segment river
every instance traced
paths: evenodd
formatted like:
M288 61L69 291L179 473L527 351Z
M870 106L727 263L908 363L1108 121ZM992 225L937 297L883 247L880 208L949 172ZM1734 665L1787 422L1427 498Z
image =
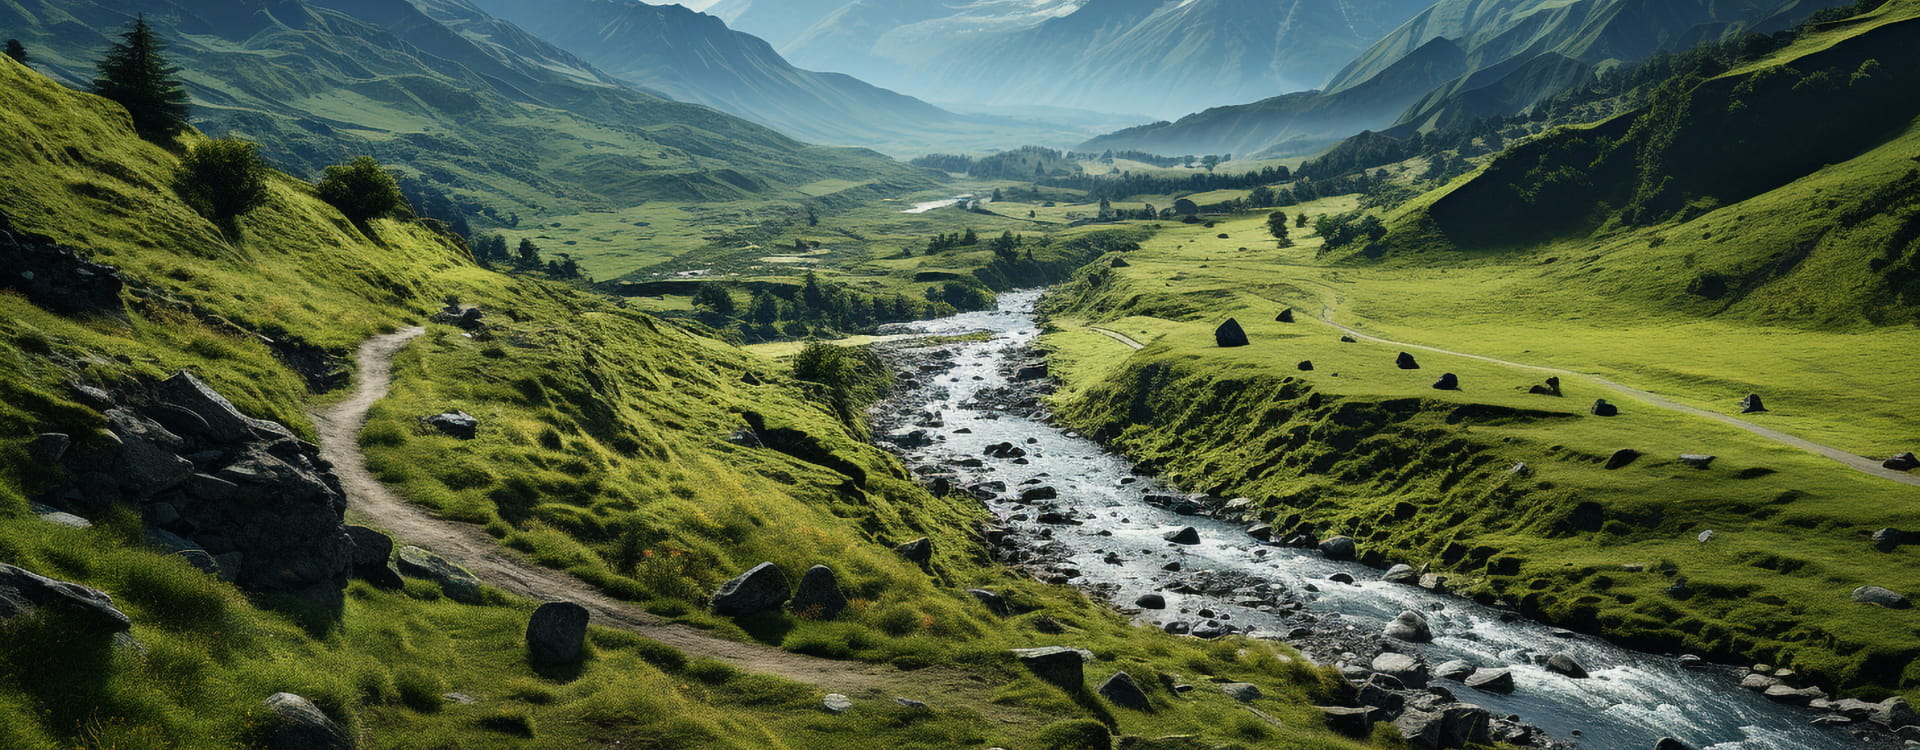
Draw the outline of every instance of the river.
M987 331L992 339L950 344L911 378L922 385L905 389L875 411L880 428L898 433L886 444L919 472L951 472L956 487L1002 481L1009 489L984 502L1012 534L1058 557L1056 565L1080 572L1070 582L1129 611L1138 596L1163 593L1168 607L1134 615L1142 625L1204 621L1190 613L1211 608L1219 622L1281 640L1291 631L1301 640L1340 642L1362 664L1383 646L1437 664L1460 658L1480 667L1510 668L1516 688L1510 695L1484 692L1441 678L1432 683L1499 716L1512 714L1563 743L1602 750L1649 748L1662 736L1676 737L1692 748L1798 750L1862 746L1846 732L1809 724L1822 713L1772 702L1738 685L1739 671L1729 667L1686 668L1673 657L1634 651L1588 636L1569 633L1455 596L1381 580L1381 572L1358 564L1332 561L1314 551L1264 544L1247 535L1244 524L1179 514L1147 502L1146 495L1170 492L1097 443L1033 417L993 406L1013 384L1003 368L1009 357L1023 354L1040 333L1034 314L1038 291L1002 294L997 309L893 327L888 332L946 336ZM1172 587L1216 572L1278 586L1281 607L1242 606L1247 593L1220 595L1175 592ZM1420 612L1430 621L1435 639L1426 645L1383 640L1378 633L1401 611ZM1570 653L1591 673L1585 680L1567 677L1540 666L1547 655ZM1018 502L1021 489L1043 485L1057 489L1058 499L1033 505ZM1007 441L1025 450L1024 463L982 455L988 446ZM1190 525L1200 533L1198 545L1172 545L1162 535ZM1078 524L1038 523L1038 514L1049 509L1072 516ZM924 430L923 440L898 439L909 430ZM1352 585L1328 580L1338 572L1352 576ZM1311 654L1331 663L1337 654ZM1180 562L1179 572L1165 570L1169 562Z

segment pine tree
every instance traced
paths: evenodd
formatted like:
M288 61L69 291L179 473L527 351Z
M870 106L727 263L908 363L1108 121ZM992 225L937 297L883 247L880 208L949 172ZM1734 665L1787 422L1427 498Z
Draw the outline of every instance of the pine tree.
M188 95L176 76L179 69L168 64L163 55L165 44L140 15L131 29L121 35L122 42L112 47L98 65L99 75L93 82L94 93L118 103L128 110L136 130L142 137L155 142L168 141L187 128Z
M17 39L8 39L5 43L5 54L10 58L24 65L30 61L29 56L23 44Z
M537 268L540 263L540 252L538 246L529 238L522 238L517 246L518 265L527 268Z

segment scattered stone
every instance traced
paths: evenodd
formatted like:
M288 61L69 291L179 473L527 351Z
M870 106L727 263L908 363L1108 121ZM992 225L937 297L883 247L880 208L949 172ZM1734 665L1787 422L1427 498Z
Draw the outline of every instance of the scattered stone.
M1903 595L1885 588L1877 586L1862 586L1854 590L1850 596L1854 602L1873 604L1890 609L1906 609L1910 607L1908 599Z
M1003 596L990 590L975 588L966 591L992 613L1004 617L1010 613L1010 609Z
M1883 528L1873 532L1871 539L1875 548L1882 552L1891 552L1912 540L1910 535L1902 530L1891 528Z
M1333 582L1347 584L1353 584L1357 581L1352 575L1344 572L1339 572L1329 576L1328 580Z
M1055 487L1042 485L1023 490L1020 496L1021 502L1032 503L1038 501L1055 499L1059 496Z
M1245 332L1236 319L1230 318L1216 329L1215 334L1216 344L1223 348L1231 348L1248 346L1250 342Z
M32 614L42 608L62 613L71 618L72 625L83 632L101 635L124 632L130 628L131 620L115 607L111 597L104 592L77 584L51 579L11 565L0 564L0 622Z
M1815 687L1801 688L1797 689L1785 684L1777 684L1766 688L1763 692L1764 697L1772 701L1789 705L1806 706L1816 699L1823 699L1827 696L1823 691Z
M1695 592L1684 582L1675 582L1664 589L1664 593L1668 596L1676 600L1685 601L1691 598Z
M479 703L478 699L471 695L459 692L447 692L442 695L443 700L458 705L475 705Z
M1547 670L1569 677L1579 679L1587 678L1589 674L1582 664L1569 653L1562 652L1551 656L1545 664Z
M1389 583L1414 584L1419 580L1419 574L1412 566L1405 564L1395 564L1383 575L1382 580Z
M1200 543L1200 537L1195 527L1184 527L1178 530L1164 534L1163 539L1174 544L1189 545L1196 545Z
M1767 411L1760 396L1754 393L1750 393L1740 401L1741 413L1746 414L1758 413Z
M1349 335L1342 335L1339 340L1343 343L1358 343L1356 339Z
M1157 610L1166 608L1167 604L1165 597L1157 593L1149 593L1136 598L1135 605L1145 609L1152 609Z
M1613 417L1618 415L1619 411L1617 407L1603 399L1597 399L1591 408L1591 415L1601 417Z
M1684 654L1676 658L1677 664L1683 668L1692 669L1702 668L1708 665L1706 660L1698 655L1690 654Z
M746 616L774 610L788 599L789 593L787 579L779 567L770 562L762 562L744 573L724 583L712 597L711 606L714 613L726 616Z
M924 567L930 563L932 554L932 545L930 539L923 537L899 545L894 548L896 553L908 560Z
M1460 390L1459 378L1454 373L1445 373L1431 386L1435 389L1440 390Z
M1490 727L1491 715L1486 709L1466 704L1448 704L1433 707L1433 710L1408 710L1394 721L1411 750L1443 750L1491 743Z
M1285 323L1295 323L1295 314L1293 308L1286 308L1281 311L1276 318L1276 322Z
M919 700L901 697L894 697L896 704L909 709L918 710L930 710L930 706L924 702Z
M848 601L838 584L837 575L831 568L823 565L814 565L805 572L787 604L788 609L801 618L817 620L830 620L839 616L848 605Z
M1752 673L1744 676L1740 684L1742 688L1758 692L1767 690L1780 684L1779 680L1769 675L1757 673Z
M1041 679L1052 684L1071 690L1079 689L1084 683L1084 657L1079 650L1055 646L1012 650L1014 654L1023 665Z
M1905 452L1889 458L1882 464L1884 468L1897 471L1910 471L1920 467L1920 458L1911 452Z
M1150 708L1148 697L1134 679L1126 672L1117 672L1099 685L1097 692L1115 705L1128 709L1144 711Z
M584 607L574 602L558 601L545 603L537 609L530 619L526 632L526 639L530 656L535 663L563 664L577 662L584 656L584 640L591 613Z
M353 575L384 589L397 589L405 585L390 563L393 546L391 538L385 534L367 527L351 525L346 527L351 549Z
M1396 364L1399 369L1406 370L1414 370L1421 369L1415 358L1411 354L1404 352L1400 352L1396 359Z
M1297 368L1299 371L1308 372L1314 371L1315 367L1313 361L1302 361L1298 363Z
M454 601L469 604L480 604L481 581L469 572L436 554L416 546L404 546L399 550L396 560L398 570L401 574L436 582L440 585L443 594Z
M92 528L93 524L85 518L33 502L31 509L37 518L46 523L78 529L85 529Z
M1604 468L1608 470L1616 470L1631 464L1643 454L1633 449L1620 449L1613 453L1605 463Z
M273 725L266 735L266 747L272 750L351 750L355 744L352 738L335 722L311 702L297 695L283 692L268 697L263 704L273 716Z
M1230 697L1242 703L1248 703L1263 697L1263 693L1258 686L1250 683L1230 682L1221 686L1224 693Z
M1868 717L1871 721L1893 729L1920 724L1920 715L1916 713L1905 699L1900 697L1892 697L1881 702L1874 707Z
M1678 457L1679 462L1692 468L1703 470L1710 468L1711 464L1716 460L1716 456L1700 454L1683 454Z
M1371 732L1373 709L1365 707L1317 706L1323 714L1329 727L1338 733L1351 737L1367 737Z
M824 697L822 705L825 710L836 715L843 714L853 707L853 701L843 694L831 693Z
M1416 689L1425 688L1430 678L1430 674L1426 665L1413 656L1391 652L1384 652L1374 658L1370 666L1373 671L1393 678L1408 688Z
M478 419L462 411L455 411L426 417L422 420L428 425L449 436L464 440L474 440L477 434Z
M1489 692L1506 694L1513 692L1516 686L1510 670L1504 669L1489 669L1483 668L1476 670L1463 680L1464 684L1471 688Z
M63 433L50 433L40 433L27 443L26 447L29 457L39 463L48 465L57 464L65 455L72 442L71 437Z
M1014 380L1019 381L1033 381L1046 379L1049 375L1049 366L1045 363L1037 363L1020 367L1015 371Z
M1428 622L1419 614L1409 610L1402 612L1383 629L1383 636L1413 643L1424 643L1431 642L1433 636Z
M1357 551L1355 542L1352 538L1345 536L1336 536L1321 542L1318 546L1324 556L1329 559L1341 561L1350 561L1354 559Z

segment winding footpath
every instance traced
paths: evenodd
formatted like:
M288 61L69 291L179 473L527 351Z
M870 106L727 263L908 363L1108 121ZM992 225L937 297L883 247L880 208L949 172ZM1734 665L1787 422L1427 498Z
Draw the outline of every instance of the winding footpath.
M372 406L387 395L392 381L393 356L424 332L422 328L410 328L364 341L357 355L357 389L341 402L309 413L320 439L321 456L331 463L349 498L349 512L356 520L388 532L400 543L424 547L469 570L489 585L515 595L539 601L565 599L590 609L594 624L628 630L677 649L690 656L715 660L746 671L768 674L850 695L918 697L940 706L961 702L1009 721L1033 720L988 702L994 686L962 671L930 667L908 673L889 666L831 660L791 653L764 645L735 641L648 614L636 605L616 599L565 573L529 563L513 555L476 526L441 519L395 495L371 473L357 441Z

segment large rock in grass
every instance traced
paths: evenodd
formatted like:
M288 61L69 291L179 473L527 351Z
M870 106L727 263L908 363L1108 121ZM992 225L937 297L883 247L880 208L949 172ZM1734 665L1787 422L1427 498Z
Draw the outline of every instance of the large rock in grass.
M1111 676L1097 688L1097 692L1115 705L1133 710L1146 711L1150 706L1148 698L1135 680L1127 672L1121 671Z
M1219 347L1226 348L1243 347L1248 346L1250 342L1243 328L1236 319L1229 318L1226 322L1220 325L1215 332L1216 343Z
M351 750L355 745L353 738L332 719L311 702L298 695L281 692L271 696L263 703L272 716L270 726L265 730L265 746L271 750Z
M795 589L793 597L787 604L788 609L796 615L807 619L826 620L834 619L846 609L848 602L838 583L837 575L832 569L822 565L815 565L808 569Z
M1596 399L1590 410L1593 416L1604 417L1613 417L1619 414L1618 408L1604 399Z
M382 588L395 589L402 587L403 582L390 563L393 548L392 539L385 534L367 527L350 525L345 528L351 545L353 575Z
M1285 308L1276 317L1276 322L1285 323L1295 323L1295 314L1293 308Z
M1431 642L1433 637L1429 623L1419 614L1410 610L1402 612L1383 629L1383 636L1413 643L1424 643Z
M63 615L73 627L82 632L103 635L127 631L130 627L130 618L115 607L110 596L101 591L77 584L51 579L11 565L0 564L0 622L32 614L43 609Z
M1863 586L1855 589L1850 596L1854 602L1871 604L1890 609L1908 609L1911 605L1907 598L1903 595L1885 588L1877 586Z
M453 411L422 418L423 422L446 435L462 440L473 440L477 435L478 419L462 411Z
M1014 649L1013 653L1022 665L1046 682L1071 690L1079 689L1084 683L1084 656L1080 650L1062 647L1041 647L1039 648Z
M584 654L584 641L591 614L584 606L572 602L560 601L543 604L530 618L526 633L530 659L537 663L562 664L578 662Z
M896 546L894 551L904 558L923 567L930 563L933 550L930 539L923 537Z
M776 609L789 598L789 588L787 578L778 566L770 562L763 562L723 584L712 597L711 603L712 611L723 616L748 616Z
M1440 390L1459 390L1460 386L1458 376L1453 373L1445 373L1431 386L1435 389Z
M1340 734L1351 737L1365 737L1371 733L1373 708L1363 707L1319 706L1329 728Z
M1740 406L1742 414L1748 414L1766 412L1767 410L1763 403L1762 398L1756 393L1750 393L1741 400Z
M1415 370L1420 369L1420 366L1415 358L1410 353L1404 352L1400 352L1396 359L1396 365L1399 369L1406 370Z
M1619 449L1609 457L1604 466L1608 470L1616 470L1631 464L1640 458L1642 454L1635 449Z
M1920 468L1920 458L1911 452L1906 452L1891 457L1883 462L1883 467L1894 471L1909 471Z
M160 398L166 405L182 409L197 418L196 425L204 425L206 437L219 442L236 442L251 438L270 440L295 437L291 431L278 423L251 418L243 414L227 399L191 372L182 370L160 384L159 391Z
M433 581L439 585L443 594L454 601L469 604L478 604L481 600L481 583L479 579L463 568L428 550L415 546L404 546L399 550L396 560L398 571L407 576Z

